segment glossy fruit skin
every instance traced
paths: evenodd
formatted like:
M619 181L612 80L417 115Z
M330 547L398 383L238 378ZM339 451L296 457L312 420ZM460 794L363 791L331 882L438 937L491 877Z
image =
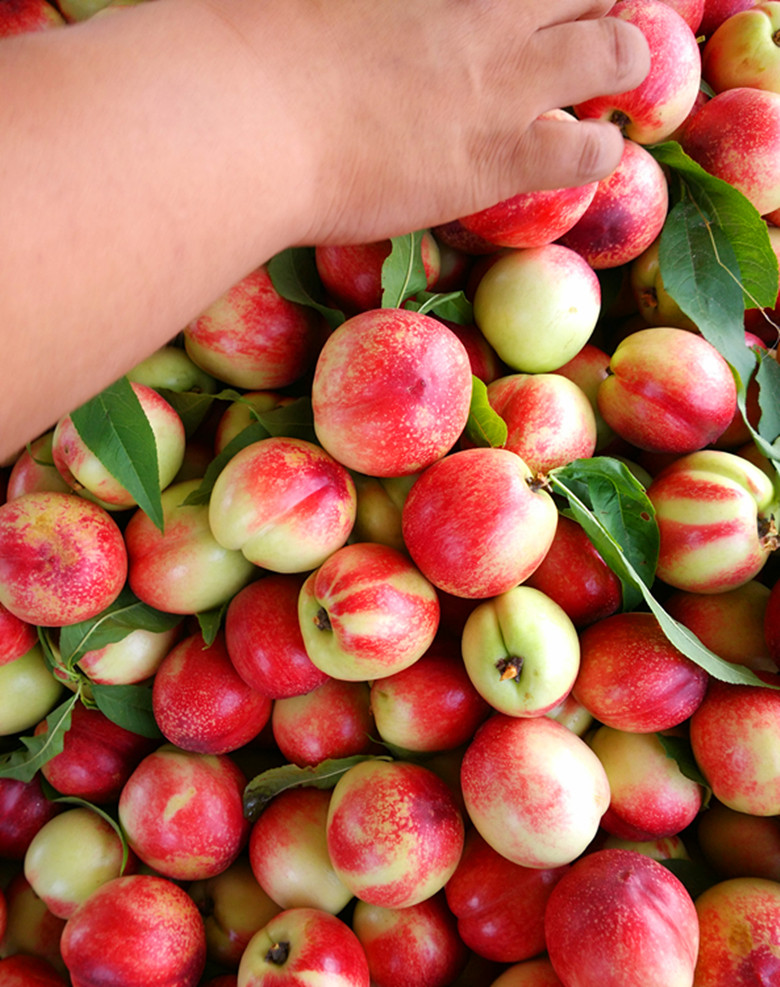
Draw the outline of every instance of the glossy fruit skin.
M132 629L121 640L87 652L79 658L76 666L87 675L91 682L104 685L120 685L137 684L151 680L163 659L180 638L183 629L182 622L164 631L149 631L143 628Z
M186 352L197 366L229 385L250 390L260 390L286 387L300 378L310 367L321 343L322 327L319 317L314 310L285 299L275 290L266 265L262 265L234 285L183 330Z
M66 987L66 980L54 968L47 959L29 954L17 953L0 960L0 981L7 987Z
M23 0L12 0L4 4L0 12L0 37L9 36L64 26L65 20L55 5L45 0L34 0L30 3Z
M595 194L597 183L592 182L585 185L560 189L543 190L518 194L480 211L460 218L459 223L468 231L499 247L522 248L542 246L556 241L580 218ZM556 108L541 115L543 119L573 120L572 114Z
M704 8L700 25L700 33L706 37L711 36L724 20L736 12L750 8L755 5L755 0L704 0Z
M317 908L335 915L343 910L354 896L339 878L331 863L327 847L327 820L331 797L330 791L311 787L285 790L275 796L253 824L248 845L248 853L251 869L260 886L281 909L305 907Z
M17 456L8 474L5 499L10 501L26 493L48 490L65 493L72 492L72 488L62 477L53 464L51 452L53 435L53 428L37 438Z
M597 400L598 388L609 372L610 354L592 342L586 342L580 350L566 363L554 372L566 377L574 383L585 393L592 407L596 423L597 435L596 449L599 451L607 447L615 438L613 430L607 425L598 409Z
M690 718L690 740L696 762L718 800L731 809L758 816L780 816L780 690L749 685L737 685L711 680L705 700ZM780 684L780 677L766 673L757 673L762 680L773 686Z
M702 807L702 787L683 775L674 759L667 755L657 734L620 731L601 725L589 738L589 744L604 766L609 781L611 794L610 805L601 820L601 828L612 835L637 842L645 842L677 835L694 822Z
M544 923L544 910L548 898L558 880L569 870L569 864L554 868L526 868L512 862L490 847L474 828L467 835L463 854L456 870L445 887L447 902L457 920L458 932L466 945L483 957L503 963L515 963L535 956L545 950Z
M464 823L450 790L440 778L428 769L410 762L373 760L361 762L342 775L333 791L327 822L327 845L333 866L343 883L361 900L385 907L403 907L421 902L440 891L454 871L462 851L464 835Z
M576 251L560 242L537 247L509 250L494 258L478 280L473 298L475 322L499 356L511 370L526 373L542 373L554 371L574 357L591 335L600 314L601 296L599 281L591 265Z
M353 542L332 553L306 580L301 588L298 606L299 622L306 650L313 664L333 677L349 681L369 681L389 675L413 664L433 642L439 624L440 612L436 589L405 553L387 546L369 542Z
M574 225L585 210L595 194L596 182L583 186L518 194L478 213L463 217L459 220L464 227L499 247L526 248L541 246L555 241Z
M203 921L194 902L186 892L170 881L152 875L131 875L110 880L86 900L66 923L62 938L62 955L75 987L98 987L108 982L121 983L127 987L195 987L205 966L206 948Z
M62 693L62 684L52 672L40 644L36 642L24 654L0 666L0 736L11 736L31 728L50 712L55 706Z
M764 629L771 598L771 589L757 580L751 580L734 589L712 594L678 591L670 595L665 602L665 608L670 615L692 631L705 646L725 660L744 665L756 671L777 671L777 661L772 658L770 646L767 642Z
M687 454L715 442L730 424L736 411L736 386L729 365L716 349L701 336L681 328L669 327L654 327L632 333L617 346L610 361L611 373L599 387L598 402L602 416L616 433L636 447L647 451Z
M70 415L65 415L55 426L52 441L52 457L55 467L70 486L88 499L96 501L110 511L127 509L136 506L136 499L110 472L83 440ZM184 425L176 410L154 388L134 382L131 387L151 430L158 463L158 482L161 490L169 486L181 467L184 457L186 441Z
M230 459L215 481L208 507L209 527L216 541L227 550L240 551L247 560L256 566L276 572L301 572L315 568L347 541L355 520L356 496L354 483L346 468L315 443L287 436L271 437L247 445Z
M20 869L3 890L7 905L6 931L3 937L1 951L3 955L28 954L44 958L61 970L62 964L60 945L66 920L54 915L34 890Z
M12 614L7 608L0 604L0 665L13 661L28 652L38 641L37 627Z
M285 909L251 938L240 961L237 977L237 987L294 987L306 983L327 983L329 987L370 987L370 977L367 959L359 940L350 927L340 919L321 910L312 908Z
M128 730L113 722L98 709L89 708L79 701L72 710L70 727L64 735L63 750L45 763L41 770L43 776L60 794L76 796L97 805L104 805L115 801L119 796L125 783L142 759L154 750L157 741ZM36 728L35 734L39 735L49 729L43 720Z
M609 11L608 16L614 16L635 24L645 36L651 53L650 71L642 82L631 91L594 98L575 105L574 112L580 118L600 118L617 123L628 138L644 145L666 140L686 118L697 96L701 71L701 60L694 32L681 14L671 5L660 0L622 0Z
M254 689L274 699L288 698L305 694L325 682L328 675L313 665L306 651L298 619L298 599L306 574L282 574L270 573L241 589L230 601L225 617L225 642L230 659L239 675Z
M698 30L701 24L705 5L705 0L666 0L683 18L694 33L698 36Z
M208 959L230 970L237 970L240 959L252 935L282 910L262 889L255 878L247 857L242 855L225 870L211 878L198 882L193 882L187 886L187 892L195 902L203 918L206 937Z
M438 894L417 904L398 909L388 909L358 901L353 912L352 926L366 953L373 984L377 987L447 987L454 982L467 960L468 950L459 937L454 917L448 908L443 893Z
M0 779L0 858L8 860L21 860L36 832L50 819L63 808L45 797L41 785L41 775L37 772L29 782L24 782L7 778Z
M59 627L96 616L116 599L124 584L127 573L127 554L122 533L114 519L102 508L76 495L57 492L37 492L23 495L0 506L0 602L17 617L34 625Z
M456 642L450 644L445 640L435 640L424 655L406 669L371 683L370 703L379 739L401 749L420 753L450 750L466 743L479 725L490 714L491 708L474 687L461 659Z
M555 721L544 716L533 718L512 717L496 713L479 728L466 750L461 767L461 788L468 816L487 843L514 863L527 867L552 868L570 863L582 853L596 834L599 822L609 803L609 787L605 772L598 759L583 740Z
M545 931L548 954L554 968L567 987L587 987L598 984L608 987L691 987L699 944L699 927L694 903L682 883L660 863L634 851L611 849L593 852L582 857L556 885L548 901L545 914Z
M780 8L775 0L757 3L749 9L735 13L727 19L728 23L722 23L707 41L702 52L702 76L716 93L724 90L744 86L778 92L780 88L780 60L774 38L780 24Z
M596 193L588 208L578 222L560 239L560 243L575 251L595 270L612 269L631 262L641 255L660 233L666 217L668 206L668 184L662 168L643 145L628 139L624 143L623 152L619 165L612 173L599 181ZM621 0L621 6L630 0Z
M234 861L244 846L249 833L249 822L244 818L242 799L246 779L240 768L226 755L210 755L180 750L167 742L142 760L125 784L118 802L119 819L131 847L141 860L158 873L173 880L194 880L207 879L222 871Z
M456 596L475 599L494 596L523 581L538 565L552 543L559 513L547 491L532 486L533 474L520 457L508 450L482 447L455 452L422 473L407 496L402 513L402 528L408 551L423 573L439 589Z
M702 702L708 685L708 674L673 646L664 635L656 618L649 612L617 613L586 628L580 635L581 651L580 670L572 691L575 697L602 723L620 731L653 732L672 728L688 719Z
M392 477L416 473L442 457L454 446L468 419L471 390L471 366L465 347L451 330L435 318L407 310L386 308L364 311L342 323L328 338L317 360L311 390L314 426L318 441L335 459L349 469L374 477Z
M272 700L266 695L253 689L237 673L227 652L223 634L219 633L211 644L206 644L200 632L189 636L175 646L162 661L155 674L152 686L152 708L155 719L164 737L181 749L210 754L224 754L241 748L257 737L271 717Z
M726 880L709 887L695 899L700 928L700 946L694 981L695 987L747 987L752 984L775 983L780 975L780 963L775 946L780 932L780 883L764 879L746 877Z
M330 302L349 316L368 310L380 308L382 303L382 265L392 251L392 243L389 239L366 244L344 245L320 245L315 247L314 256L317 272ZM423 231L420 248L428 289L432 288L440 273L441 261L439 246L430 231Z
M97 889L112 878L136 872L137 860L131 851L124 860L124 847L118 834L111 824L91 808L76 806L70 807L45 824L35 836L27 850L24 860L24 873L32 888L55 916L67 919ZM72 855L71 848L81 843L85 844L77 859Z
M513 374L496 379L488 385L488 399L492 408L507 423L508 435L503 447L517 453L534 472L546 473L555 468L567 465L575 459L592 457L596 450L597 426L592 406L582 389L567 378L557 373L544 374Z
M660 545L657 576L672 588L700 593L716 593L736 588L753 579L761 572L775 544L771 536L771 526L763 530L774 507L774 493L771 480L763 471L742 457L725 451L705 449L677 458L657 474L647 489L648 496L654 507L660 535Z
M556 602L567 614L577 628L582 628L616 612L622 603L622 592L619 581L603 560L582 528L576 521L561 514L558 520L556 532L549 550L538 567L525 581L524 585L538 589Z
M135 511L124 530L129 562L128 578L130 587L138 598L150 606L168 613L192 614L221 606L250 581L257 570L239 551L224 548L215 539L208 522L208 504L193 505L185 503L188 496L200 487L200 478L173 483L162 493L163 527L162 532L142 510Z
M299 766L314 765L328 758L338 758L375 752L375 726L370 706L370 687L367 681L347 681L327 676L325 681L304 695L274 700L271 716L272 732L276 745L287 761Z
M461 639L462 656L468 674L478 692L494 709L512 716L539 716L552 710L568 696L577 677L580 661L580 646L576 628L561 607L539 590L525 585L519 585L477 606L467 619Z
M780 143L780 93L743 86L718 93L698 110L686 125L681 140L683 149L707 171L732 185L745 195L762 216L780 208L780 182L777 177L775 164Z

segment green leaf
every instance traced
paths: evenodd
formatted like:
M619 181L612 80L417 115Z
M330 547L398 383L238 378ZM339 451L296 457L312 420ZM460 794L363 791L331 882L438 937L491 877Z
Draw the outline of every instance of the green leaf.
M755 361L744 340L744 301L737 258L731 242L723 229L710 221L695 202L686 198L673 207L668 216L659 242L659 264L664 287L685 314L691 318L704 336L737 370L741 378L746 381Z
M400 308L408 298L425 289L427 285L427 277L423 262L421 250L423 231L418 231L391 239L391 253L382 264L382 308Z
M771 445L780 435L780 365L774 357L766 351L760 354L756 377L759 388L759 405L761 414L758 426L758 432L763 439Z
M599 553L625 586L632 587L638 592L650 611L655 615L664 634L676 648L715 678L728 683L756 685L769 687L747 667L727 662L706 648L689 629L672 618L654 597L644 579L634 567L622 548L601 520L561 479L557 471L550 475L550 485L568 500L574 518L581 524Z
M49 668L53 671L57 670L60 666L59 657L59 650L53 637L53 629L41 626L37 626L37 631L38 639L41 646L44 657Z
M446 293L434 293L427 291L419 291L412 299L408 299L404 304L404 308L426 314L432 314L442 319L461 325L473 325L474 321L472 304L466 297L463 291L457 291Z
M475 445L486 447L503 447L507 440L508 428L506 423L491 406L488 399L486 384L478 376L472 375L472 387L470 408L465 430L468 437Z
M327 305L324 300L324 293L316 265L314 247L292 247L278 253L269 261L267 267L269 275L276 291L287 300L315 309L325 320L331 329L338 327L345 319L344 313Z
M313 787L326 790L334 787L342 775L355 765L367 760L379 760L388 761L393 759L385 756L361 755L335 759L327 759L316 765L302 767L292 764L288 764L266 770L249 781L244 790L243 800L245 817L254 822L275 796L286 790L303 787Z
M204 419L217 395L200 391L177 391L161 388L157 391L174 409L182 420L187 437L192 436Z
M131 732L152 739L160 739L162 735L154 718L152 707L152 689L147 685L100 685L93 682L91 690L97 708L111 721Z
M633 579L621 575L621 559L626 558L647 587L653 584L659 551L659 534L653 506L641 484L624 463L609 457L576 460L564 467L551 471L549 482L567 497L572 511L605 561L621 579L624 610L634 610L641 600L641 595L633 584ZM581 516L577 507L578 503L586 504L598 522L595 528L588 517ZM608 532L609 539L602 538L602 531ZM620 556L616 557L616 546Z
M71 725L72 711L79 699L78 690L48 714L45 720L48 729L36 735L19 737L23 747L0 757L0 778L7 778L27 782L31 781L40 768L63 750L65 734Z
M102 612L93 618L63 627L60 632L59 645L62 661L66 666L71 667L88 651L96 650L121 640L134 630L141 629L159 633L175 627L182 620L182 616L159 611L140 601L127 585L114 602Z
M710 175L683 152L677 142L666 142L650 149L656 159L672 170L676 201L667 218L659 244L660 273L667 292L731 366L736 381L738 407L759 450L778 467L778 452L772 446L780 431L777 411L780 400L780 385L775 368L771 368L744 344L744 309L773 307L778 295L778 262L769 238L767 223L745 196L729 183ZM760 396L761 418L757 429L747 420L747 387L758 363L764 393Z
M695 759L689 738L660 732L656 735L664 750L665 755L676 762L683 776L700 785L704 790L702 808L707 808L712 795L711 789L707 780L702 773Z
M229 601L219 606L207 611L202 611L196 615L205 646L211 646L216 639L222 625Z
M741 192L729 183L710 174L685 153L677 142L670 141L648 148L657 161L672 171L674 180L671 184L673 197L685 198L694 204L708 223L721 229L734 253L746 307L770 307L774 305L778 294L778 263L770 242L766 223L755 208ZM691 260L703 268L711 268L715 259L711 248L707 253ZM672 264L690 261L688 257L678 255L670 259ZM661 263L661 276L668 291L667 272ZM728 274L722 271L719 277L728 278ZM680 299L672 295L680 305Z
M312 404L310 396L303 396L288 404L280 405L267 412L258 412L253 409L253 414L271 436L280 436L297 438L316 443L316 435L314 427Z
M163 519L156 441L149 421L128 380L124 376L70 414L73 424L89 450L97 457L107 470L130 494L158 528L162 531Z

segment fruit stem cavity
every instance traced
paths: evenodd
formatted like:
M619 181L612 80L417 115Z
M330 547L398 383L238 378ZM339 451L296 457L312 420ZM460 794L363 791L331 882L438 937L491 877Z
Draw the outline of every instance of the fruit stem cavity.
M331 630L331 623L327 612L324 607L320 607L314 618L314 623L318 630L322 631Z
M286 961L289 955L290 949L290 943L287 941L282 941L273 944L268 950L265 956L266 961L279 966L283 965Z

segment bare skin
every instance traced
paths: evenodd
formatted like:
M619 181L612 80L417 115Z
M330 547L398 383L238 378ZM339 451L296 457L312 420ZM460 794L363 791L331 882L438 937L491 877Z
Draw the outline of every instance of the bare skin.
M0 368L0 462L170 339L231 284L288 245L333 242L366 242L448 221L527 189L581 184L609 174L619 160L622 137L613 125L593 122L570 124L536 120L543 111L636 86L646 74L650 59L642 36L633 26L603 15L611 4L599 0L394 0L393 4L363 0L155 0L101 18L0 40L0 333L5 343Z

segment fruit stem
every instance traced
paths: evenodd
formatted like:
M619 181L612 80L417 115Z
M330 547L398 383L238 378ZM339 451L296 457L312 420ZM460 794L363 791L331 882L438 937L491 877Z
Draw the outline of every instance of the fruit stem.
M768 518L759 518L758 525L758 530L759 536L762 546L770 551L775 551L780 545L780 537L774 516L773 514Z
M500 680L505 681L509 679L514 679L519 681L523 665L524 659L520 656L508 656L497 661L495 666L500 674Z
M529 487L533 492L537 492L540 490L548 490L550 485L547 475L541 472L537 472L534 476L528 478L526 481Z

